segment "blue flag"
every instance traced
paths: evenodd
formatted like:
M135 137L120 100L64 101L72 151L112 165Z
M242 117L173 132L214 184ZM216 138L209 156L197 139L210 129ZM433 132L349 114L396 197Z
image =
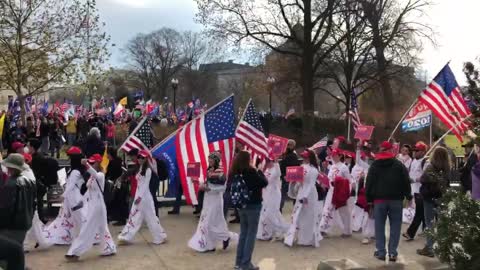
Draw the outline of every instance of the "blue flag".
M177 163L177 157L175 143L176 145L176 137L177 136L173 135L163 143L159 148L155 149L152 153L153 156L158 159L164 161L168 169L169 179L168 190L165 196L170 198L175 196L179 190L180 184L178 168Z

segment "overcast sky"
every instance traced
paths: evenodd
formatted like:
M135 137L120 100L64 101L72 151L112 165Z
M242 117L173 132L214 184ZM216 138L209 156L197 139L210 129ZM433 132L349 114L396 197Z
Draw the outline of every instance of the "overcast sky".
M111 60L113 66L123 66L125 62L122 50L127 41L139 33L146 33L164 27L170 27L179 30L201 30L201 26L193 22L196 11L196 3L192 0L97 0L98 6L102 20L107 24L107 32L112 36L112 42L116 44ZM480 8L480 0L433 0L434 6L430 7L426 19L436 28L438 45L437 49L427 44L422 54L423 66L427 71L429 79L433 77L445 63L451 60L451 65L459 82L463 82L462 66L464 61L472 60L480 55L480 42L478 27L478 12Z

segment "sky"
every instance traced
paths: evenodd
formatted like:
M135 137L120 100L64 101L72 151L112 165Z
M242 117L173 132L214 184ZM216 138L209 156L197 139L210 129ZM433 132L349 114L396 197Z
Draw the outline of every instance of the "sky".
M474 61L480 54L480 39L477 25L478 21L477 17L480 10L480 0L430 0L434 3L421 18L413 18L422 21L427 21L432 25L436 33L437 46L433 46L428 42L424 42L424 49L420 56L423 62L421 67L426 70L428 79L432 79L441 68L449 61L459 83L465 82L462 68L464 61ZM170 27L181 31L186 30L193 30L200 31L202 26L194 22L196 10L196 3L192 0L97 0L100 16L106 24L106 30L115 44L110 61L113 67L122 67L126 65L125 57L122 51L128 41L139 33L147 33L162 27ZM239 58L237 62L245 62Z

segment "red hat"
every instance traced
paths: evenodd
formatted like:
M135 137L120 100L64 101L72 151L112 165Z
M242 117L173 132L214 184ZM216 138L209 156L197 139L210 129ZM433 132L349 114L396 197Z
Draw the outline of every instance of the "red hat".
M32 156L30 154L26 153L24 153L23 156L25 160L25 163L30 164L32 161Z
M71 147L70 147L66 153L68 154L66 155L78 155L82 154L82 150L79 147L73 146Z
M342 151L339 149L333 149L331 152L331 156L333 156L337 155L338 156L342 154Z
M394 147L393 146L390 142L386 141L385 141L381 143L380 148L384 150L385 151L390 150Z
M88 160L89 164L90 163L102 162L103 159L101 155L99 154L93 154L95 155L90 156Z
M150 158L151 156L149 151L145 150L141 150L138 155L144 158Z
M309 158L310 157L310 153L306 150L305 150L299 155L303 158Z
M425 143L420 141L421 142L417 142L414 147L414 150L417 151L426 151L428 147L426 143L425 145Z
M335 138L341 142L344 142L346 140L344 136L339 136Z
M347 157L349 157L355 159L356 155L355 153L348 151L344 151L344 155Z
M17 142L13 142L12 145L12 150L15 151L20 148L23 148L25 145L23 143L16 141Z

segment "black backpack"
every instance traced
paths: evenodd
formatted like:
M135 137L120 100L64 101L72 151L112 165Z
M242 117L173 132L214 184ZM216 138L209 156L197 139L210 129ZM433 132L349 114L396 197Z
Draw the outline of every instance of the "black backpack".
M247 185L246 184L242 174L235 174L233 177L230 191L231 201L231 205L233 208L240 209L244 209L247 205L250 199L250 192Z

